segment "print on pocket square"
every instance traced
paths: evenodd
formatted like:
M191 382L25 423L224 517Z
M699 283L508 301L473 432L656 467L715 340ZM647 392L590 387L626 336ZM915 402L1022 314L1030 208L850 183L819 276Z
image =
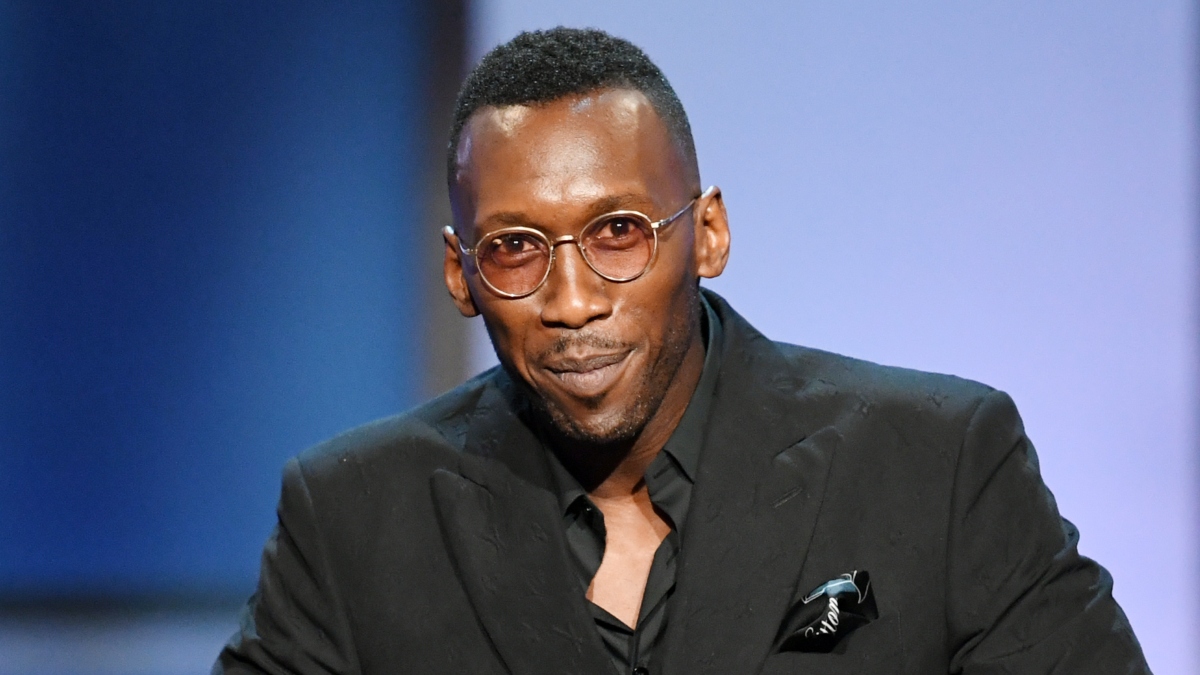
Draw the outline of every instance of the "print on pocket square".
M831 651L851 632L877 618L878 614L868 572L864 570L847 573L822 584L808 594L791 609L784 625L783 637L779 646L779 651L792 651L826 653Z

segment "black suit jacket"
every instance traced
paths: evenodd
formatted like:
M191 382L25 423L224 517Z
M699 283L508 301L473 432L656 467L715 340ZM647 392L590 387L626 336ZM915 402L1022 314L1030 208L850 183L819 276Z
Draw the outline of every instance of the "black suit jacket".
M1076 531L1059 515L1009 396L963 379L882 366L765 339L716 295L708 293L725 333L720 372L684 536L666 641L652 672L678 675L752 673L1013 673L1148 673L1128 621L1110 595L1111 579L1101 567L1076 553ZM514 413L512 383L496 368L416 410L350 431L286 463L277 529L265 548L259 586L234 637L219 658L214 673L613 673L568 562L563 526L544 457L511 449L530 446L530 432ZM848 635L832 653L780 652L781 628L791 606L821 583L853 570L869 571L879 617Z

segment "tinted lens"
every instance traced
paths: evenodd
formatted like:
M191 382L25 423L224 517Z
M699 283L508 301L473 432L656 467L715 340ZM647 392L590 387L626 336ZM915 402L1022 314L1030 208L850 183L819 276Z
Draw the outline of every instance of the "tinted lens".
M639 276L649 264L653 253L654 239L650 222L637 214L618 214L609 215L591 223L581 237L586 256L596 271L612 280L627 280Z
M501 232L489 236L487 240L480 243L478 258L481 274L496 289L504 293L518 295L532 292L545 277L550 257L549 248L545 240L530 233L522 232Z

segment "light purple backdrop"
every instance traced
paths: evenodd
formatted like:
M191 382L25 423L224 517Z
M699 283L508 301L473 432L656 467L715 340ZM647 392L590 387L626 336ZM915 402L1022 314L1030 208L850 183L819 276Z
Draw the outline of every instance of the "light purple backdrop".
M474 41L479 54L523 29L561 25L601 27L642 45L668 74L688 110L695 130L704 181L723 187L734 231L733 257L726 274L711 285L769 336L891 364L957 374L1004 388L1016 398L1062 512L1082 529L1081 550L1106 565L1156 674L1200 673L1197 651L1197 374L1195 195L1195 16L1186 0L1037 2L693 2L477 0ZM474 342L477 367L495 362L481 327Z

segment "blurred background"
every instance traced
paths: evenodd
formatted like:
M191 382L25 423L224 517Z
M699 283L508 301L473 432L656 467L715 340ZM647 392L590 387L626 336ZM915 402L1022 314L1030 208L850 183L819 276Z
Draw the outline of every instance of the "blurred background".
M1200 14L1189 0L1037 2L742 2L503 0L402 0L349 3L0 1L0 675L206 673L254 584L285 458L345 428L413 405L495 362L480 325L457 317L441 288L439 226L449 220L441 158L454 92L471 62L518 31L561 24L604 28L642 46L670 77L692 118L704 181L723 187L734 230L734 253L727 274L710 284L769 336L886 363L952 373L1007 389L1018 403L1062 512L1082 529L1081 549L1112 571L1116 590L1158 675L1200 673L1200 226L1197 189Z

